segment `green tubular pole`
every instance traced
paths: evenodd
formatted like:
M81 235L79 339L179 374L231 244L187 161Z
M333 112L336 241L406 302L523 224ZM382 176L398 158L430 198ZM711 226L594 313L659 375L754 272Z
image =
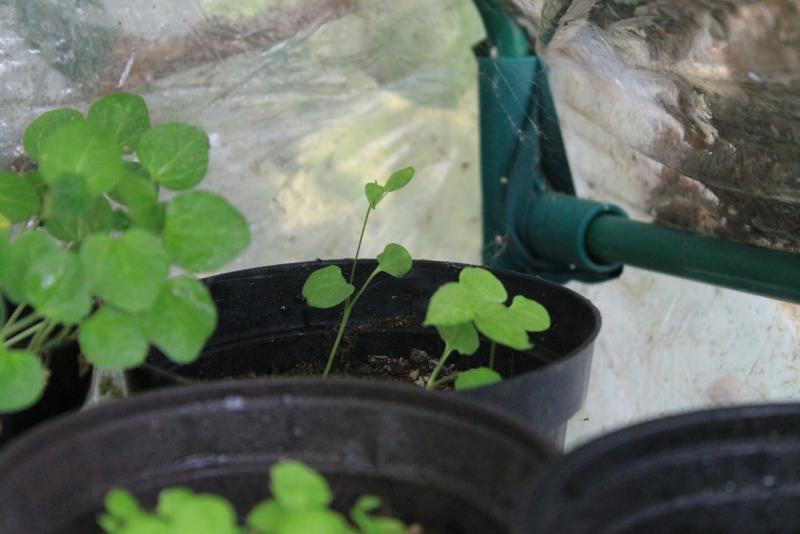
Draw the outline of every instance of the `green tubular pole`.
M800 256L774 250L727 241L693 232L633 221L614 215L601 215L593 220L587 231L586 246L589 254L596 260L607 263L617 262L650 270L796 303L800 303Z
M475 0L475 4L483 20L488 39L495 48L499 57L525 57L530 55L530 48L527 36L524 31L509 14L498 0Z

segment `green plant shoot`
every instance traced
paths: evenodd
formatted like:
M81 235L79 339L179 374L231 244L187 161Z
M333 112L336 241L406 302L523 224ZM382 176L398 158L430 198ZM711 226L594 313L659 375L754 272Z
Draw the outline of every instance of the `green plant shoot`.
M250 234L245 218L222 197L208 192L192 190L206 175L209 146L206 134L198 127L175 123L152 126L144 99L131 94L115 93L93 103L86 116L70 107L49 111L36 118L24 132L23 145L36 170L20 175L0 170L0 414L28 408L39 399L47 383L46 361L51 350L76 337L83 355L94 365L111 368L131 368L143 363L151 343L176 362L188 362L197 357L216 324L216 309L207 288L192 274L220 268L241 253L249 244ZM170 200L159 201L160 188L176 192ZM170 279L170 268L181 268L186 274Z
M533 346L529 338L529 333L546 331L550 327L551 321L548 311L537 302L520 295L514 297L510 305L506 306L508 294L501 281L484 268L466 267L460 272L458 282L446 283L435 292L430 301L424 324L436 328L445 344L444 350L426 384L426 389L433 389L441 383L438 376L451 354L457 352L465 356L472 356L480 346L478 331L491 341L490 367L481 367L458 373L455 378L455 389L460 390L488 385L500 381L502 376L492 369L495 343L517 350L530 350Z
M145 511L131 493L122 489L110 490L105 499L106 512L97 519L101 527L107 534L259 534L406 534L407 528L400 520L372 514L381 506L380 498L373 496L361 496L350 510L351 523L341 514L329 508L334 497L327 482L319 473L298 461L287 460L276 463L270 470L272 497L256 505L247 515L245 527L240 527L232 504L224 498L212 494L196 493L186 488L174 487L161 491L156 509L151 512Z
M413 260L409 252L399 244L388 244L377 257L378 264L357 293L353 284L356 267L370 214L387 194L401 189L409 183L414 175L414 169L409 166L393 173L383 186L376 182L365 184L365 194L368 204L349 277L347 280L338 266L331 265L314 271L307 279L302 289L302 294L310 306L317 308L331 308L344 303L341 321L322 376L327 377L330 372L353 308L368 286L376 276L382 272L398 278L405 276L411 269Z

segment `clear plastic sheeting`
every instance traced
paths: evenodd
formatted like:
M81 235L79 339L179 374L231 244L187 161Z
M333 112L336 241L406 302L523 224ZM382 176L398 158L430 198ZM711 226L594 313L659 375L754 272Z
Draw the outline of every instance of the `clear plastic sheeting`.
M780 249L800 252L800 3L796 0L609 0L510 0L523 15L529 29L539 37L539 50L550 68L559 111L569 121L582 123L577 132L597 146L582 156L590 161L598 154L623 174L619 179L638 181L647 194L639 206L659 222L686 227L734 240ZM605 188L599 167L595 166L592 181ZM610 133L615 139L603 139Z
M374 255L388 240L405 244L414 256L477 262L480 250L480 217L476 67L470 47L483 38L483 28L471 0L184 0L0 0L0 168L12 167L21 153L20 141L26 124L40 112L60 105L83 109L100 95L123 89L144 96L156 122L188 121L208 131L212 145L209 173L204 186L222 193L247 215L253 230L253 245L233 268L317 258L352 256L366 205L362 191L367 180L384 180L392 170L412 164L418 171L413 185L383 204L371 221L364 251Z

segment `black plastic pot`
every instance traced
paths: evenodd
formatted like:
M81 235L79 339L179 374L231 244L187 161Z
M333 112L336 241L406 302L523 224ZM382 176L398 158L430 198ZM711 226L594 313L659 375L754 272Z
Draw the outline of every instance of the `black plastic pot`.
M800 404L751 406L700 412L658 420L622 430L592 442L557 460L540 474L519 501L512 531L516 534L691 534L786 534L800 532Z
M40 400L33 406L27 409L16 413L0 415L0 448L30 429L43 422L64 413L79 409L85 402L88 394L91 381L91 370L87 368L81 368L77 344L71 343L53 352L50 358L48 384Z
M337 264L347 273L352 261L340 260L290 264L245 270L212 277L206 280L219 309L219 326L202 355L194 364L180 366L157 354L152 355L145 367L129 374L133 389L146 389L172 383L260 375L280 375L303 361L325 362L341 315L341 309L320 310L310 308L301 296L301 289L310 272L323 266ZM531 352L518 352L500 348L497 353L496 368L506 378L502 383L462 393L466 396L495 404L507 412L527 420L560 449L563 445L566 422L582 405L587 389L594 340L600 328L600 315L590 302L573 291L532 276L495 270L511 296L521 294L540 301L552 315L552 329L532 337L537 345ZM408 357L413 348L438 356L444 347L435 330L421 326L430 297L436 289L446 282L456 280L463 265L419 260L404 279L395 279L387 275L377 278L355 308L349 324L343 356L336 360L339 367L344 358L360 362L371 355ZM488 343L484 343L481 353L469 358L455 356L450 359L462 368L488 364ZM356 287L360 285L376 265L375 260L360 260L357 268Z
M46 425L11 445L0 458L0 532L34 534L85 534L98 531L94 520L108 489L125 486L151 506L164 486L181 485L226 496L242 514L267 495L268 468L282 457L305 461L328 478L341 509L347 509L359 494L378 494L395 517L424 524L426 534L506 533L514 494L528 475L538 470L551 454L551 448L520 423L486 407L449 396L425 394L412 388L359 381L307 379L265 379L215 383L161 391L93 408Z

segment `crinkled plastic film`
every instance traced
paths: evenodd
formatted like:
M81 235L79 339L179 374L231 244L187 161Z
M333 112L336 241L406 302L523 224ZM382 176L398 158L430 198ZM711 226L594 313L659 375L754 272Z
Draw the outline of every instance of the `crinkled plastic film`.
M628 204L662 222L704 231L729 239L800 252L800 3L795 0L768 2L757 0L511 0L528 29L538 37L538 50L551 70L551 79L575 171L594 187L587 193ZM619 186L638 182L638 188Z
M17 164L25 125L40 112L59 106L71 106L83 110L97 97L120 89L141 94L150 106L153 122L188 121L208 131L212 148L206 188L219 191L246 214L254 234L253 245L232 268L353 254L365 205L362 190L367 180L384 180L393 169L413 164L418 175L410 187L383 203L371 221L364 251L374 255L388 240L405 244L416 257L478 261L480 250L480 212L477 125L477 70L471 47L483 38L483 28L471 0L144 0L7 0L0 2L0 168Z

